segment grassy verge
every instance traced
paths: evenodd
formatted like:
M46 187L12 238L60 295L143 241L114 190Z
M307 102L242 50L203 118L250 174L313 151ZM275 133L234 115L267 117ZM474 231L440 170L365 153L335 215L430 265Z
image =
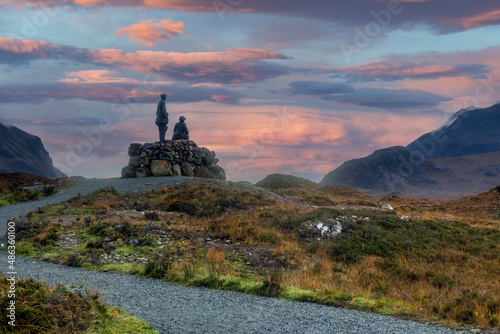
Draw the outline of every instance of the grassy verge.
M0 207L6 206L14 204L36 200L44 197L51 196L69 185L71 179L62 179L54 180L41 177L34 175L23 173L4 173L0 175ZM35 186L32 188L29 186Z
M2 320L0 324L0 332L5 333L109 333L158 333L154 328L146 324L139 319L129 315L117 307L111 307L101 302L98 293L91 293L81 296L77 292L63 291L61 286L53 288L37 282L31 279L23 279L16 282L15 305L15 318L7 318L11 314L9 308L11 299L8 295L10 284L5 276L0 275L0 316ZM9 324L13 319L15 326Z
M288 188L279 192L285 197L279 198L266 192L228 183L203 181L173 186L140 194L119 194L113 189L107 189L33 212L27 220L17 222L18 253L70 266L79 266L89 270L112 270L162 279L185 285L239 291L244 293L339 306L389 315L397 315L457 328L472 326L488 329L500 329L500 288L496 282L500 276L500 230L437 217L408 219L393 212L379 210L377 200L340 188L308 188L301 200L301 189ZM405 201L405 205L424 211L426 206ZM317 206L312 198L329 205Z

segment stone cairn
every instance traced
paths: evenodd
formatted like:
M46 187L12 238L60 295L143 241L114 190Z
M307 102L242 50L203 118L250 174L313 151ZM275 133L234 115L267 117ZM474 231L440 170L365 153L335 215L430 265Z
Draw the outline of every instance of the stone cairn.
M134 143L129 146L128 152L130 159L128 165L122 169L122 178L138 178L152 176L186 176L218 179L225 180L226 176L225 172L221 167L217 165L218 160L215 156L215 152L211 151L204 147L200 148L193 140L168 140L164 143L146 143L144 144Z

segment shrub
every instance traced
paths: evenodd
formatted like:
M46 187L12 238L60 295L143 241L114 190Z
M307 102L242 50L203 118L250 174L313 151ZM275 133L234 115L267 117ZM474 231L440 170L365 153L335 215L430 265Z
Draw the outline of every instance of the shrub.
M89 234L102 237L106 236L109 230L108 231L109 224L98 224L100 225L95 225L91 227L90 228L88 231ZM90 217L86 217L85 220L86 223L88 218L90 222Z
M161 279L166 277L170 269L171 265L170 261L167 256L161 257L163 258L156 257L153 259L149 259L144 268L143 275L144 276L152 278L156 278Z
M37 237L34 239L34 243L39 245L42 246L54 246L59 239L59 237L57 233L58 229L56 227L52 227L47 231L42 233Z
M78 256L77 254L71 254L66 261L65 265L69 266L70 267L81 267L81 261Z
M199 209L197 203L192 204L188 202L179 200L174 202L168 206L167 211L181 212L194 216L198 213Z
M155 221L159 221L160 219L160 215L159 217L158 213L153 211L154 212L146 212L145 215L145 219L148 220Z
M283 289L281 284L281 274L275 270L270 270L267 274L262 284L256 288L253 292L259 296L268 297L279 297L282 293Z

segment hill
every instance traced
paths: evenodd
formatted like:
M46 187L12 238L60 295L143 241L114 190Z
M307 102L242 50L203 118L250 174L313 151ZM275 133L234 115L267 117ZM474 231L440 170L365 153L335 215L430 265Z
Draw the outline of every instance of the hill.
M279 189L294 188L296 187L310 189L316 189L320 187L320 185L312 181L302 178L290 175L278 174L271 174L255 184L256 186L264 188L271 190Z
M0 123L0 173L6 173L21 172L33 174L53 179L58 178L65 177L66 175L53 166L53 162L39 137L32 135L14 126L6 126Z

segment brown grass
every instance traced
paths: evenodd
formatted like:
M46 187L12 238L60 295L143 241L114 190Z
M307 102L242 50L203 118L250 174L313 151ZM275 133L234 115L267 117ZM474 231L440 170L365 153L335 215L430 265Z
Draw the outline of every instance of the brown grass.
M178 212L160 226L169 236L171 242L168 250L175 260L172 265L172 272L184 273L185 278L208 273L218 277L222 274L236 278L263 280L266 272L279 272L279 284L285 287L313 291L330 296L340 293L373 301L381 300L392 301L392 314L404 313L424 319L437 319L448 324L456 323L498 329L500 313L500 287L497 282L500 275L500 256L486 258L480 248L476 253L444 245L431 253L403 252L390 256L363 255L356 261L348 262L334 256L328 240L304 240L296 230L289 230L276 223L300 217L317 209L306 202L295 199L279 201L237 189L232 197L231 188L210 184L177 186L143 195L94 196L93 201L82 197L74 205L89 203L86 207L96 211L109 211L99 219L93 220L93 227L107 222L115 224L122 222L112 211L127 208L162 211L181 199L186 211L191 210L190 205L199 207L193 214ZM376 206L389 201L397 213L391 218L399 223L398 216L407 215L420 223L425 219L439 219L464 221L479 228L499 226L499 222L491 218L497 207L500 192L493 192L452 202L417 200L398 197L374 198L342 188L320 189L321 195L338 204L337 209L349 206L368 206L363 214L374 216L362 224L369 226L377 219L384 219ZM141 218L129 219L137 231L135 237L147 235L149 223ZM46 238L50 235L49 228L43 228L40 235ZM383 307L374 302L370 310L381 311ZM306 196L313 198L315 193L307 191ZM498 248L487 253L498 254ZM158 235L154 235L153 240L158 240ZM128 239L121 237L125 244ZM349 211L343 210L348 217Z

